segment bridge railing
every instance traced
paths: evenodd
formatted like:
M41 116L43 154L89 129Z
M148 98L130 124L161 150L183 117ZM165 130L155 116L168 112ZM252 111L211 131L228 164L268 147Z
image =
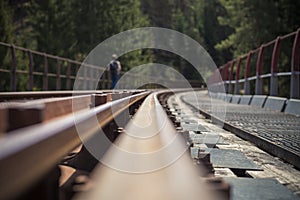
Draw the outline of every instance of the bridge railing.
M300 27L297 31L278 37L274 40L262 45L258 48L250 51L248 53L228 62L217 70L215 72L211 77L209 81L212 85L216 85L224 84L226 92L230 94L244 94L248 95L252 94L259 95L263 94L273 96L284 96L290 98L300 98L300 83L299 79L300 73L299 67L300 59Z
M52 90L72 90L75 80L78 81L78 84L81 89L89 90L102 89L110 89L111 85L110 75L105 67L97 66L88 64L74 60L44 53L6 43L0 42L0 91L24 91L45 90L43 91ZM155 80L154 83L158 83L171 82L174 87L179 87L183 85L179 80L167 80L163 77L148 77L149 80ZM190 85L193 87L202 87L205 85L199 80L189 80ZM130 74L125 75L130 77L133 82L139 79L143 79L142 75ZM120 83L119 88L123 88L126 87L125 83ZM80 73L77 73L80 67L82 67ZM125 74L125 72L121 72L121 76ZM101 74L100 80L98 76ZM95 88L96 85L99 88Z
M96 81L98 82L95 71L105 71L104 67L95 66L86 64L73 60L40 52L6 43L0 42L1 52L0 68L1 80L1 91L34 90L59 90L63 89L67 90L71 90L76 77L76 74L81 65L85 65L86 73L83 74L87 77L81 77L82 80ZM107 73L104 73L100 81L100 86L104 89L109 88L110 81Z

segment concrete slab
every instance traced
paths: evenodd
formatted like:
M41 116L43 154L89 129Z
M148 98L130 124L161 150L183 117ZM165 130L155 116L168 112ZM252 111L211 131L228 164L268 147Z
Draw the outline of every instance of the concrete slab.
M264 106L264 108L267 108L275 111L279 111L279 112L283 111L285 104L287 100L287 98L276 97L272 96L268 96Z
M226 94L225 101L229 103L232 101L232 96L234 95L230 94Z
M211 92L209 92L209 96L212 98L217 98L217 93Z
M252 97L252 95L242 95L240 99L239 104L248 105L250 104Z
M232 98L231 103L239 104L241 97L241 95L233 95Z
M190 157L191 155L192 159L195 159L199 157L198 154L199 156L199 148L194 147L190 147Z
M191 155L192 159L196 159L199 158L199 151L201 151L203 153L209 153L209 149L211 148L209 148L204 144L199 144L199 145L194 147L190 147L190 157Z
M245 170L262 170L262 168L258 166L251 160L246 157L242 152L238 150L226 149L211 149L210 153L211 155L211 162L215 168L225 168Z
M224 93L218 93L217 98L221 100L225 100L226 98L226 94Z
M189 138L190 142L194 144L205 144L209 145L214 144L214 145L219 144L225 144L223 138L221 137L217 134L209 134L211 133L203 134L196 134L191 131L190 130Z
M253 106L261 107L261 109L264 105L267 98L267 96L265 95L254 95L251 101L250 105Z
M287 102L286 108L285 108L284 112L290 114L298 116L300 116L300 99L289 99Z
M195 123L193 124L181 123L181 126L184 131L188 131L201 132L207 132L208 130L206 128L199 124Z
M275 179L268 178L264 179L242 178L225 177L224 180L230 184L231 186L231 200L252 200L256 199L271 200L293 200L300 199L284 186L282 185Z
M184 124L197 124L197 121L195 120L182 117L178 117L180 118L180 122Z

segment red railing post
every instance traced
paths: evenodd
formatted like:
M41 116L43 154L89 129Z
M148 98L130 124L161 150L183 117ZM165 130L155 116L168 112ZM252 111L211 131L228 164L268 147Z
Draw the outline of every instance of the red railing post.
M216 75L217 75L217 86L219 89L221 84L222 86L223 81L223 68L219 67L221 68L218 68Z
M89 88L88 89L90 90L97 89L92 86L97 85L97 81L95 84L95 77L97 74L95 69L93 68L95 67L91 68L90 67L89 74L89 79L90 77L89 84Z
M70 60L68 60L67 65L67 71L66 80L67 78L66 83L66 89L69 90L71 89L71 64Z
M44 67L43 82L43 90L46 91L48 90L48 60L46 54L44 54Z
M60 90L61 88L61 76L60 78L61 72L61 67L60 62L57 58L56 73L56 90Z
M226 63L223 70L224 71L223 74L224 72L223 80L225 88L225 92L228 93L228 84L229 86L228 81L228 71L229 63Z
M83 67L83 86L84 90L87 90L88 80L87 73L88 67L89 66L85 65L81 67Z
M222 66L217 69L219 70L216 70L215 74L215 78L216 82L215 80L216 83L214 85L216 89L217 92L221 92L219 90L219 86L222 84L224 84L223 79L223 69L220 69L224 66Z
M211 75L210 85L211 91L215 92L215 87L217 82L216 79L216 70L214 70L212 76ZM136 80L135 83L136 85Z
M297 31L294 41L292 52L291 69L291 74L290 93L290 98L300 98L300 80L299 76L300 68L299 70L300 54L300 27Z
M263 69L262 71L263 58L265 46L263 45L262 45L259 50L256 66L256 76L255 91L255 95L259 95L263 94L263 81L261 77L262 73Z
M228 69L229 63L225 63L227 64L224 66L224 80L227 81L228 79Z
M15 52L15 48L14 45L11 45L11 65L10 80L10 91L16 91L16 75L17 61Z
M216 83L215 76L215 70L212 75L211 84L215 84Z
M29 81L28 88L31 92L33 90L34 80L33 74L34 68L34 63L32 53L29 49L28 53L29 67Z
M224 75L223 66L221 66L218 68L219 72L219 73L221 77L221 81L225 80L223 78Z
M219 76L218 85L219 85L225 80L223 79L224 73L223 66L222 66L218 68L219 72Z
M249 95L250 93L250 83L248 79L248 78L250 74L251 60L253 53L251 50L248 54L246 64L244 76L245 78L244 87L245 95Z
M242 57L241 56L238 60L236 75L235 86L235 94L239 94L240 93L239 88L240 71L242 61Z
M233 94L233 85L232 80L233 82L233 73L235 62L235 61L234 59L231 63L230 68L229 81L228 92L229 94Z
M270 86L270 90L269 95L272 96L278 96L278 79L277 75L278 71L278 61L280 52L280 48L281 38L279 37L278 36L274 45L272 57L271 66L271 75Z

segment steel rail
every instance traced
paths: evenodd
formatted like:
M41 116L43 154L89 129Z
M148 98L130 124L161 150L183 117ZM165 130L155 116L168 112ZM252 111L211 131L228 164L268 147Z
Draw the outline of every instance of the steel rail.
M1 122L0 129L0 134L35 124L42 123L53 119L57 117L61 117L70 113L85 109L89 109L93 100L96 98L98 99L102 98L105 103L109 97L107 94L95 94L91 95L83 95L64 97L46 98L31 100L33 99L27 100L29 99L24 100L4 102L0 102L0 118ZM73 102L76 102L76 106L77 107L73 106Z
M89 90L78 91L70 90L64 90L60 91L39 91L19 92L1 92L0 95L0 101L18 100L25 99L35 99L44 98L59 97L63 97L75 95L88 95L93 93L96 94L101 94L105 92L106 92L106 90L93 91ZM108 90L107 90L108 93L110 91Z
M51 91L38 91L18 92L1 92L0 95L0 102L13 100L32 99L48 98L55 97L61 97L74 96L85 95L96 94L117 93L126 91L127 92L140 93L146 91L141 89L142 90L71 90Z
M85 199L117 199L132 200L143 199L147 200L154 199L162 200L175 199L215 199L206 187L199 175L200 169L195 166L188 155L187 147L184 143L183 139L180 134L176 130L163 109L158 100L157 95L161 95L164 93L151 93L144 101L132 119L126 126L123 132L117 139L104 156L102 164L95 169L92 173L93 181L93 185L92 189L86 192L78 194L75 198L76 200Z
M83 111L50 122L45 124L39 124L24 128L15 130L4 135L0 138L0 199L11 199L16 197L28 189L45 175L51 169L69 152L76 147L81 144L82 140L87 140L92 137L98 132L100 127L103 127L111 121L115 116L119 114L131 105L147 96L150 92L144 92L117 100L92 108L88 111ZM79 126L83 134L77 135L77 126ZM95 124L92 119L96 116L99 123Z

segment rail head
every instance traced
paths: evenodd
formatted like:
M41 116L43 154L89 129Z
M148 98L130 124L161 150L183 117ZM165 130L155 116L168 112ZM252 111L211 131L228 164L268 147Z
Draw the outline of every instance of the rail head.
M158 93L151 93L144 101L130 122L126 126L123 132L117 139L104 156L102 160L102 165L98 166L93 172L93 186L91 190L80 194L74 198L77 200L82 199L128 199L132 200L141 199L217 199L209 193L204 182L199 176L200 169L195 167L186 150L188 149L181 136L175 129L159 102L157 97Z
M17 92L0 92L0 102L2 102L14 100L21 100L26 99L28 100L45 98L62 97L78 96L83 95L90 95L91 93L95 94L99 94L116 93L123 92L124 90L74 90L63 90L59 91L37 91ZM144 92L147 90L126 90L127 92L131 92L135 94L138 93Z

